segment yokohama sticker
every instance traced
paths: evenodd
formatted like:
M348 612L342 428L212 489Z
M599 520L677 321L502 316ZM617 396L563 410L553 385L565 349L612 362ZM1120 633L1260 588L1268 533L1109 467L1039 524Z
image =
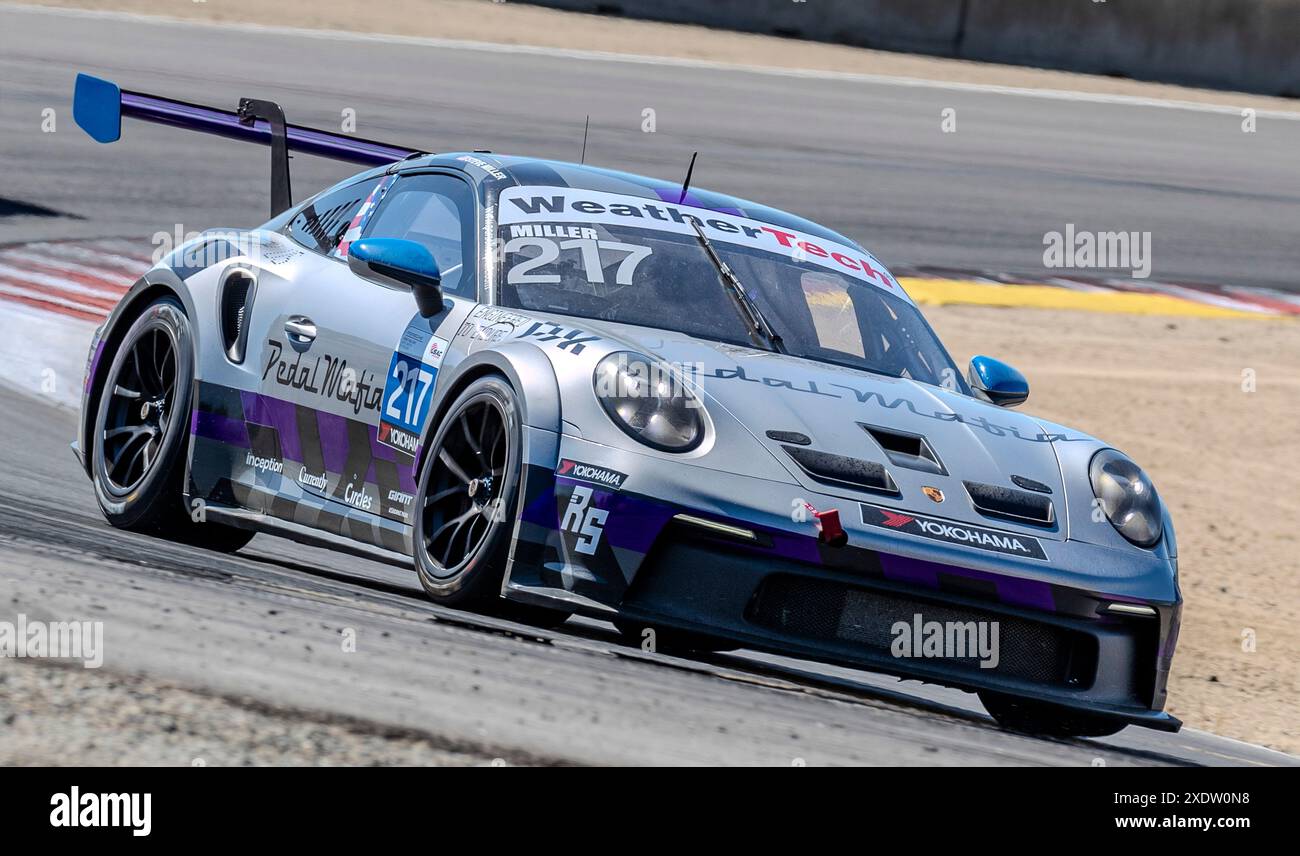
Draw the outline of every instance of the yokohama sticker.
M558 477L587 482L616 490L620 490L627 477L626 474L602 467L565 458L560 460L555 473Z
M996 553L1032 558L1046 561L1047 557L1039 541L1034 537L980 527L958 522L898 511L860 502L862 520L864 524L949 543L957 544Z

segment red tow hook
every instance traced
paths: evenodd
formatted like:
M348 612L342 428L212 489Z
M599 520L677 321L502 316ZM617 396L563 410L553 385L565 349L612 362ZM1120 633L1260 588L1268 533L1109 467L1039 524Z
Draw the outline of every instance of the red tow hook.
M804 501L805 506L812 514L819 533L818 537L821 542L835 548L843 547L848 541L847 534L841 526L838 509L831 509L823 511L819 511L810 504Z

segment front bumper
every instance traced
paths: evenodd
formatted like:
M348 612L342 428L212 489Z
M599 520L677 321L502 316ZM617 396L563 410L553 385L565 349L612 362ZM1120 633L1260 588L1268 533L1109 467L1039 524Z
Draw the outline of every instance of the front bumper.
M971 690L992 690L1077 708L1147 726L1176 730L1178 721L1162 713L1181 606L1170 559L1151 551L1120 551L1074 541L1043 540L1048 562L1002 555L863 526L855 499L809 493L804 487L688 466L665 456L645 455L552 434L533 437L532 461L544 460L550 437L558 460L574 460L626 475L617 487L557 475L554 468L529 465L525 482L526 500L505 593L507 597L565 606L590 615L671 627L727 639L749 648L888 673ZM820 542L810 520L796 520L801 502L821 509L838 508L849 542L839 549ZM602 535L593 541L589 518L572 510L576 487L584 506L603 511ZM1119 615L1106 610L1113 603L1150 606L1155 615ZM956 644L927 651L936 622ZM747 539L700 521L747 529L758 537Z

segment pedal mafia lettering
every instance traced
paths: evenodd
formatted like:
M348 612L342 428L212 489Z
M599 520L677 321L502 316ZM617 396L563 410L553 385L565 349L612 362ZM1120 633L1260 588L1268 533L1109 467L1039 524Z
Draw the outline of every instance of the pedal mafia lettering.
M384 391L383 387L376 384L374 375L368 371L357 372L348 368L347 360L327 354L312 356L296 352L292 361L282 357L285 344L275 339L268 339L269 354L262 376L263 382L274 373L274 380L279 386L339 401L351 407L356 416L364 410L379 411Z
M131 828L133 837L147 837L151 831L151 793L82 793L77 786L73 786L68 793L56 793L51 796L50 825L57 828L96 827L108 827Z
M765 376L751 377L742 365L734 368L719 367L702 373L702 377L723 380L735 380L762 385L766 387L844 400L851 398L860 404L870 404L890 410L904 409L917 416L942 422L963 424L983 431L995 437L1009 436L1021 440L1041 443L1064 442L1088 439L1082 436L1074 437L1057 433L1022 434L1016 427L993 423L981 416L971 416L953 411L932 411L920 408L910 399L900 396L890 399L875 390L865 390L837 382L830 382L823 385L812 379L800 381Z

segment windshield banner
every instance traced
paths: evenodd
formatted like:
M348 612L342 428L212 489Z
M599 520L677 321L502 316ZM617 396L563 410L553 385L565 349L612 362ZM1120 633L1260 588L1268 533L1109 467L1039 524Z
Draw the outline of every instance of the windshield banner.
M815 264L881 288L906 300L910 299L883 265L870 253L822 238L737 216L647 198L556 186L523 186L504 189L499 196L500 225L508 227L511 238L552 236L546 227L553 224L594 224L668 232L695 237L690 220L698 221L711 242L744 246L787 257L796 262Z

